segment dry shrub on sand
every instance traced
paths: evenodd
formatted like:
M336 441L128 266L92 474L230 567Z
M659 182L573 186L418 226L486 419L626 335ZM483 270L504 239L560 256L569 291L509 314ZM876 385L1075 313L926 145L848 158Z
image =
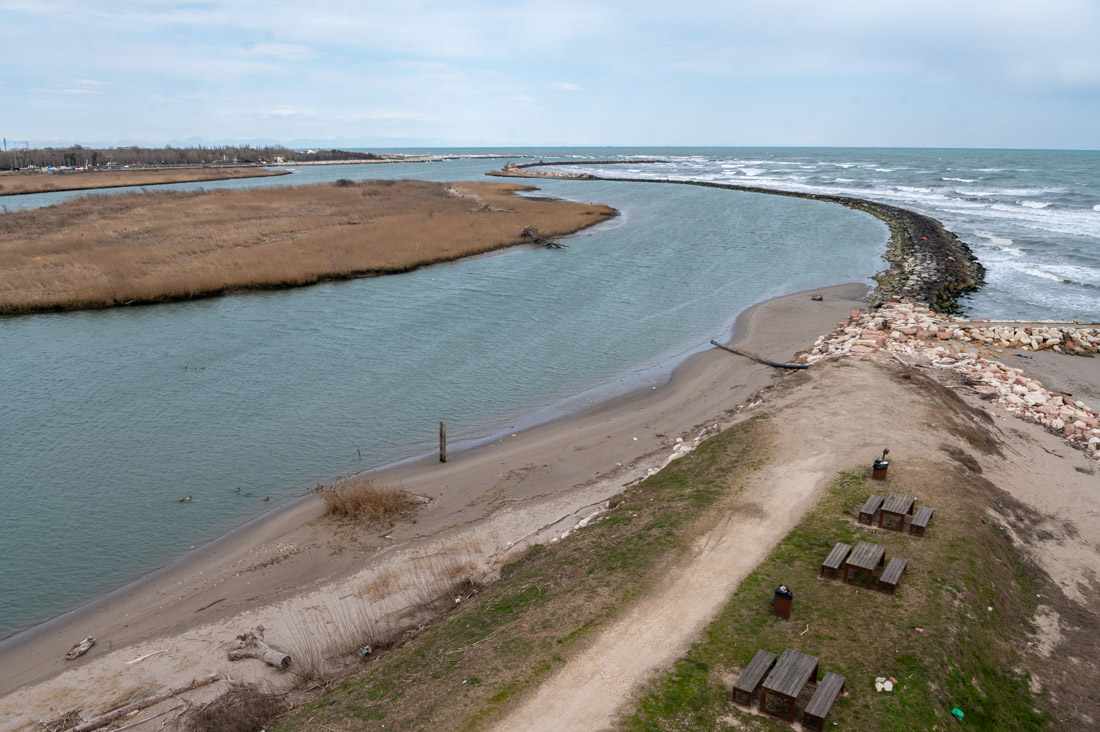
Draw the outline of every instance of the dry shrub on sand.
M358 476L343 480L328 486L318 486L313 490L325 502L327 515L372 522L381 521L411 511L417 504L414 498L398 486L378 486L372 478Z
M191 732L257 732L266 728L287 710L287 704L282 696L263 692L253 686L236 686L205 707L192 713L187 720L187 729Z

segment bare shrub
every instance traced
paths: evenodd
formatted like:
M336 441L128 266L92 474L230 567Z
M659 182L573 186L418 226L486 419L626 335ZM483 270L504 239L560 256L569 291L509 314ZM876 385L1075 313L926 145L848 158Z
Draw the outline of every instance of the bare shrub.
M205 707L190 714L187 720L187 729L191 732L257 732L268 727L289 707L283 696L264 692L252 686L235 686Z
M326 486L318 486L312 490L325 502L327 515L372 522L382 521L411 511L417 504L414 498L398 486L378 486L372 478L357 476Z
M334 181L333 185L336 187L351 187L355 185L355 184L351 179L341 178Z

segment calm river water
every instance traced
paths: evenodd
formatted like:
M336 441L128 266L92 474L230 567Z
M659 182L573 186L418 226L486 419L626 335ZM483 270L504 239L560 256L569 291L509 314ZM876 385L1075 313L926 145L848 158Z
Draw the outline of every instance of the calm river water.
M522 248L402 275L176 304L0 318L0 598L0 637L127 582L323 481L426 452L434 443L439 420L447 420L451 438L475 440L552 416L568 398L569 410L663 376L672 362L726 333L739 311L766 298L817 286L866 279L881 267L886 227L865 214L819 202L691 187L628 183L538 181L545 194L612 204L622 217L572 238L564 251ZM505 161L464 159L439 163L298 168L293 176L203 186L282 185L340 178L411 177L445 180L474 179ZM66 196L23 198L18 205L40 205Z

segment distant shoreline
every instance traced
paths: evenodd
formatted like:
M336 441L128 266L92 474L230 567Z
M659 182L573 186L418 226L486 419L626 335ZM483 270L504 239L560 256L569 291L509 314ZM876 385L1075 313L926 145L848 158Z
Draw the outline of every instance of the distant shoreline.
M184 167L176 166L170 167L123 170L100 170L52 173L42 172L25 173L25 172L0 174L0 196L18 196L44 193L126 187L136 187L191 182L201 182L285 175L291 171L273 170L257 166L238 166L221 167L204 166Z

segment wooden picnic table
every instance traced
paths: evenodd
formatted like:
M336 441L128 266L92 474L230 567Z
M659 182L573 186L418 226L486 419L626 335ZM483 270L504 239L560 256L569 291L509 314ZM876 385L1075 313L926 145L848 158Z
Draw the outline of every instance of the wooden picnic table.
M885 546L864 541L859 541L849 556L844 566L843 581L848 583L850 570L861 570L867 573L867 588L871 587L873 570L878 566L884 565L885 559Z
M796 712L795 701L807 682L812 679L816 684L819 662L819 658L787 648L762 684L759 708L760 712L773 715L793 722ZM768 697L777 698L785 703L785 710L782 714L770 711L767 706Z
M913 513L915 497L900 493L892 493L880 508L878 527L900 532L904 530L905 516ZM897 519L898 523L896 528L883 524L887 516Z

